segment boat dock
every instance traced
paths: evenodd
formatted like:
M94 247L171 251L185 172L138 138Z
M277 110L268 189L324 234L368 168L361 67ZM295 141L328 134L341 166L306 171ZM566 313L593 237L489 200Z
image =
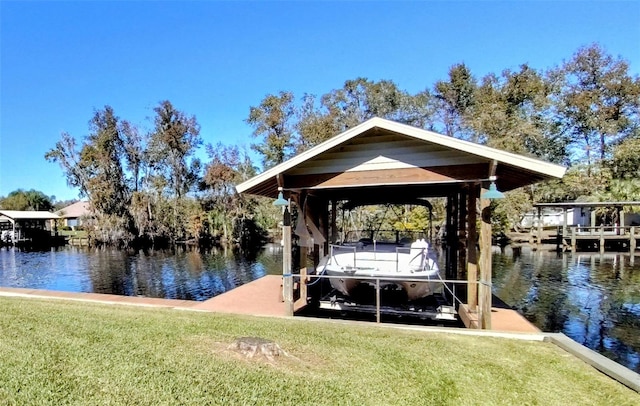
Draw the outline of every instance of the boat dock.
M284 317L289 313L286 304L282 297L282 276L276 275L267 275L263 277L202 302L183 300L140 297L105 294L68 292L23 288L0 288L0 296L16 296L49 299L61 299L101 303L157 307L259 316ZM496 307L492 309L492 329L497 331L520 332L539 332L539 330L520 315L514 310ZM477 313L470 312L462 307L458 315L467 328L477 328ZM303 310L306 304L301 299L294 303L294 314Z
M634 212L632 208L640 206L640 201L622 201L620 202L574 202L552 203L539 203L534 205L538 210L536 226L532 228L530 242L535 246L545 243L555 243L558 251L592 251L597 250L601 253L608 251L628 251L633 254L636 250L638 239L640 239L640 215ZM553 229L544 224L542 210L560 209L562 213L551 213Z
M492 330L501 331L518 332L539 333L541 329L539 329L516 311L512 309L501 307L492 307L491 312L491 316ZM458 313L465 327L472 329L478 329L478 312L470 309L466 304L460 306Z

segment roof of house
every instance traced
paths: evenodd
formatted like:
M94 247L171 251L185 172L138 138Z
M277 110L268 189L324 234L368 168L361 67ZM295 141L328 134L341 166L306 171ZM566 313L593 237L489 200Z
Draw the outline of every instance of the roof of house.
M380 188L385 187L390 194L409 193L413 196L445 196L449 190L458 190L463 183L485 182L495 175L499 190L506 191L545 180L562 177L566 171L565 167L540 160L492 148L381 118L372 118L236 186L237 192L272 197L277 195L279 186L286 190L305 190L334 199L354 198L369 193L371 197L380 193Z
M52 219L56 219L61 218L56 214L51 212L45 211L27 211L5 210L0 210L0 219L4 217L13 220L39 220L43 219L45 220Z
M79 201L72 204L55 212L62 218L76 218L93 214L90 209L90 205L88 201Z

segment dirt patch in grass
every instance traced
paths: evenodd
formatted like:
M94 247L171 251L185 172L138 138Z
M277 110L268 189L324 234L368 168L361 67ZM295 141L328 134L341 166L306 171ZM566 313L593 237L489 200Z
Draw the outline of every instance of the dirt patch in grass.
M253 356L247 354L234 348L235 341L220 341L204 336L186 338L183 344L191 349L209 357L214 362L231 362L262 367L268 367L278 371L296 375L304 376L315 375L321 372L326 373L328 366L327 360L320 357L314 354L301 352L295 349L289 349L281 347L286 354L273 355L269 357L259 351Z

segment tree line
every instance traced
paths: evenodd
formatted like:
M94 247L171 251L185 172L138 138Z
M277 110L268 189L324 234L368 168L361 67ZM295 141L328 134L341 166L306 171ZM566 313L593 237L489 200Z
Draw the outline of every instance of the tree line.
M123 244L187 241L240 242L249 235L264 235L264 231L273 227L279 216L268 200L236 194L235 185L257 174L259 164L264 171L372 117L381 117L462 139L568 166L564 179L530 186L510 192L495 210L498 229L510 229L534 203L574 200L636 200L640 191L640 77L631 75L627 60L608 54L598 43L578 49L566 62L545 70L537 70L527 64L477 78L464 63L451 66L447 77L414 94L400 89L392 80L373 81L365 78L348 79L342 87L321 95L304 94L299 98L287 90L268 95L255 106L250 107L246 122L252 127L254 140L251 146L260 162L252 162L251 154L235 145L204 145L209 161L201 162L196 153L203 145L198 120L163 100L154 110L153 127L147 132L118 117L110 106L95 111L89 123L89 133L80 143L66 132L45 157L63 168L68 183L90 201L95 213L91 233L95 241ZM402 223L411 223L411 214L401 213ZM443 215L443 205L436 203L436 218ZM425 218L421 212L414 216Z
M497 231L513 229L534 203L580 200L607 201L637 200L640 196L640 77L631 75L627 61L609 54L597 43L578 49L571 58L559 65L545 70L537 70L525 63L515 70L508 69L477 78L463 62L449 68L448 77L414 94L403 91L391 80L372 81L362 77L346 81L343 87L318 97L306 94L298 101L290 91L266 96L259 105L251 108L247 121L254 129L253 135L257 141L252 147L261 157L263 168L271 167L370 118L377 116L515 153L565 165L569 168L563 179L530 186L508 193L505 200L496 205L494 219ZM436 201L437 217L444 217L444 204ZM420 213L409 214L410 223L420 223Z

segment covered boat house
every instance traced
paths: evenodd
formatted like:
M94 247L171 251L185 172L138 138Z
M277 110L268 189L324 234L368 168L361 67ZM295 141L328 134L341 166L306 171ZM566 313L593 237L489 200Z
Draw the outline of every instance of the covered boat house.
M446 198L445 267L446 279L463 279L468 285L467 303L460 304L459 313L476 314L478 328L491 328L491 229L489 200L483 197L488 189L506 191L550 179L561 178L566 171L564 167L528 157L507 152L381 118L372 118L236 186L238 192L277 199L280 192L287 201L303 210L308 224L318 235L314 235L313 258L316 266L319 258L329 252L329 244L337 242L336 212L338 202L379 203L402 203L437 197ZM293 314L291 247L291 228L285 211L283 275L284 297L289 307L289 314Z
M15 245L26 243L48 243L51 239L52 235L56 230L56 222L61 218L57 214L46 211L28 211L0 210L0 244Z

